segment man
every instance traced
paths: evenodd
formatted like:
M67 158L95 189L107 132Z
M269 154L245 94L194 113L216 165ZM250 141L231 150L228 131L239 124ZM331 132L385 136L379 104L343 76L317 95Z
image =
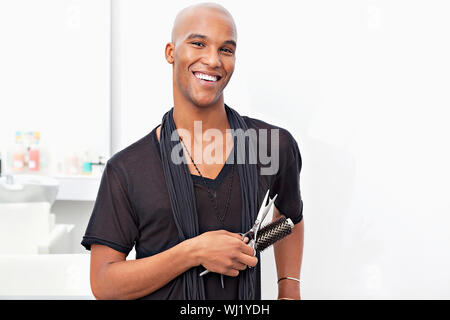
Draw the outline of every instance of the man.
M301 160L297 144L288 131L249 117L241 117L224 103L223 91L234 72L237 35L235 23L227 10L218 5L209 3L189 7L181 11L175 19L171 42L166 45L165 52L166 60L172 65L174 108L164 116L162 124L145 137L113 156L106 166L93 212L82 243L91 253L91 285L94 296L100 299L261 299L260 265L254 251L240 235L253 223L251 219L261 204L266 190L270 187L270 198L278 194L274 210L274 220L283 215L291 218L295 224L292 234L274 245L278 277L278 299L301 299L299 282L303 243L302 201L300 197L299 180ZM228 162L237 147L230 130L237 122L246 128L280 130L276 153L280 153L279 170L271 175L261 175L261 166L239 165ZM169 126L175 127L187 166L183 167L169 162L170 149ZM220 161L213 163L205 154L205 132L213 129L221 133L213 151L215 159L219 155ZM249 168L258 168L257 185L252 184L247 175ZM126 260L126 256L135 245L136 260ZM176 168L188 168L191 175L175 174ZM206 268L211 272L201 277L199 273ZM200 120L201 126L200 133L197 126ZM256 199L250 195L255 190Z

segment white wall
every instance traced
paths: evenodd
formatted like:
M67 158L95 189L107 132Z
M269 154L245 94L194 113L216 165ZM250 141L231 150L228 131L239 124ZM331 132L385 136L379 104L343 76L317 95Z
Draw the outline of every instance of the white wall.
M324 298L450 298L450 234L446 231L450 221L449 181L450 177L448 139L450 130L446 124L449 118L450 48L448 38L450 23L446 15L450 6L447 1L287 1L231 1L220 1L235 17L239 33L236 70L226 92L226 102L240 112L287 128L298 141L303 159L301 182L306 226L302 294L305 299ZM139 0L132 1L113 0L113 82L112 86L113 126L113 153L145 135L159 123L164 113L172 106L171 67L164 59L164 47L170 36L171 25L177 12L184 7L197 1L178 1L163 2ZM276 297L276 278L272 252L263 255L263 298L272 299Z
M11 172L13 147L16 131L39 131L41 136L39 145L41 149L41 174L55 176L63 173L58 170L64 163L64 159L75 152L80 156L89 150L92 162L97 162L99 156L109 157L110 153L110 41L110 9L111 4L109 0L62 0L10 0L0 2L0 108L2 119L0 126L0 150L4 172Z

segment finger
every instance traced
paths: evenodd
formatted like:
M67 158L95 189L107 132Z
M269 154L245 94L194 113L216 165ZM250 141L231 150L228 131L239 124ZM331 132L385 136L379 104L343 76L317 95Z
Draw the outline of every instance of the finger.
M242 245L240 247L241 252L248 255L253 256L255 255L255 249L243 242L241 242Z
M254 256L250 256L245 254L241 254L238 258L238 262L246 265L252 267L256 266L258 262L258 258Z
M247 267L247 265L239 262L237 262L233 265L233 269L238 270L245 270Z
M224 230L226 234L240 240L242 240L242 236L238 233L234 233L227 231Z
M242 240L242 235L237 233L232 233L232 235L236 238L240 240Z
M234 269L230 269L232 270L229 270L223 274L225 275L233 277L237 277L239 275L239 271Z

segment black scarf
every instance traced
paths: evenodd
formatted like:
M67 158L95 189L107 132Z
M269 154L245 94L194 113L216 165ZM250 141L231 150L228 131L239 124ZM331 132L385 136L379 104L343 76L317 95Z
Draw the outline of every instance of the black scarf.
M171 162L171 152L180 142L173 118L173 108L163 116L161 127L160 146L163 169L169 194L173 215L178 232L179 242L198 236L199 231L193 183L189 169L185 161L178 165ZM248 231L252 226L256 218L258 201L258 186L257 165L246 161L242 165L242 152L237 154L238 150L245 150L246 160L251 159L252 154L256 160L256 140L246 137L245 142L235 136L234 130L241 129L245 132L248 128L242 117L236 111L225 104L225 108L230 126L232 130L234 143L234 161L240 160L233 165L237 165L242 193L242 233ZM205 300L205 292L203 278L198 274L205 269L201 266L190 269L183 274L184 300ZM239 291L239 300L251 300L256 298L256 283L257 279L256 268L248 268L240 272ZM174 136L175 141L171 141L172 131L175 131Z

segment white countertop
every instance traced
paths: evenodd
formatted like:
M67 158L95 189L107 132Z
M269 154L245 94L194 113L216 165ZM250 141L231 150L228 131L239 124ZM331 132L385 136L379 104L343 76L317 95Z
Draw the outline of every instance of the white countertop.
M91 291L89 274L90 260L90 254L15 254L0 255L0 299L94 299Z

